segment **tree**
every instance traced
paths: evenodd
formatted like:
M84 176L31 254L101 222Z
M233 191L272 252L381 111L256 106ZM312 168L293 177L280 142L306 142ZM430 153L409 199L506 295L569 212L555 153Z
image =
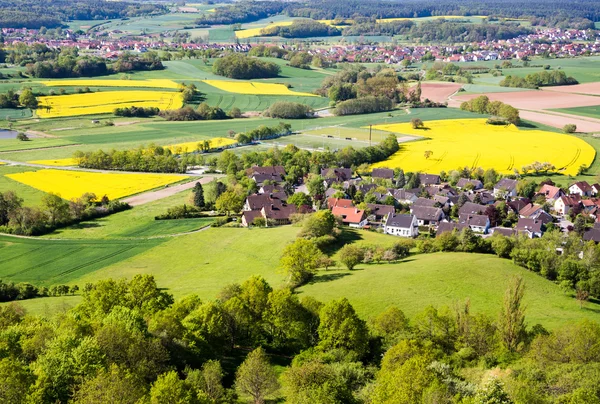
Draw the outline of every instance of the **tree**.
M69 219L69 206L68 202L64 200L57 194L51 192L46 194L42 198L42 205L46 208L51 226L63 222Z
M577 130L577 126L574 124L565 124L563 128L563 132L568 134L575 133Z
M405 174L403 170L401 169L399 169L397 174L396 187L398 188L402 188L405 186L406 182Z
M302 192L296 192L287 199L287 204L292 204L298 207L299 208L303 206L312 206L312 201L309 195L306 194Z
M314 238L332 235L336 224L335 216L328 210L322 210L310 215L310 216L304 220L302 229L300 236L308 238Z
M475 397L474 404L513 404L509 397L507 393L503 390L503 385L497 377L491 377L478 391Z
M325 192L324 181L323 177L317 174L309 173L306 185L311 196L314 198L318 196L322 196Z
M427 161L433 154L433 151L429 150L427 150L424 152L424 156Z
M363 261L364 257L364 253L363 249L355 245L347 244L340 251L340 262L346 266L349 270L353 270L357 264Z
M38 104L38 102L35 96L32 91L32 90L27 88L22 91L19 97L19 103L25 107L28 108L33 109L37 108Z
M223 370L219 361L215 360L210 360L203 364L201 370L195 369L187 372L186 383L190 385L196 392L199 397L206 397L213 403L218 403L223 397L225 393L225 390L222 384Z
M215 206L218 211L226 213L229 216L230 213L235 213L239 212L242 208L244 203L243 199L233 190L227 190L216 199Z
M205 207L204 193L202 185L200 182L196 182L196 183L193 189L193 203L196 207L201 209Z
M192 402L194 397L193 394L183 380L179 379L177 372L171 371L166 373L159 375L158 379L153 383L150 392L150 404L183 404Z
M263 404L267 396L275 392L279 387L276 374L274 370L269 363L266 352L260 347L250 353L239 367L236 373L235 387L243 394L251 395L254 404Z
M423 121L419 118L412 118L411 121L411 125L413 129L422 129L425 127Z
M24 141L28 141L30 140L28 136L25 133L19 132L16 137L17 140Z
M290 283L294 286L298 286L304 284L314 276L319 263L320 251L312 241L302 238L298 238L292 243L287 245L284 249L280 262L280 266L288 274Z
M525 288L523 278L514 276L511 280L505 294L498 322L498 329L503 346L510 352L515 352L518 348L519 344L524 340L526 333L525 316L522 304Z
M30 371L17 360L13 358L8 357L0 360L0 402L15 404L24 403L26 398L26 393L33 382L34 378Z
M77 404L101 404L109 402L116 404L136 404L144 395L144 386L142 381L136 378L131 373L113 364L107 370L101 369L95 376L83 382L74 397L73 402Z
M340 348L355 352L362 357L368 352L368 329L365 322L359 318L352 306L346 298L331 301L320 310L320 324L318 330L320 340L318 347L325 351Z

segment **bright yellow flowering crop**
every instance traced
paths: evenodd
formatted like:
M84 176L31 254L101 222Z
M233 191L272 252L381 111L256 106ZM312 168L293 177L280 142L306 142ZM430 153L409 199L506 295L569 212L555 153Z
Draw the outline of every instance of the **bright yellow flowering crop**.
M203 82L224 91L241 94L256 95L273 95L308 96L316 97L317 95L309 93L292 91L283 84L252 82L217 80L203 80Z
M35 113L41 118L49 118L84 115L112 113L115 108L121 108L134 106L139 107L155 107L163 110L180 108L183 104L182 94L178 92L144 91L137 91L114 91L80 94L53 96L46 96L38 97L39 106Z
M269 24L266 26L246 29L235 31L236 38L242 39L261 36L263 32L263 29L267 29L275 27L286 26L292 25L293 21L285 21L281 22L277 22Z
M204 140L198 140L200 141L181 143L172 145L164 146L164 148L168 148L174 153L179 154L188 152L194 152L202 148ZM209 140L209 149L213 149L230 145L237 143L234 139L224 138L220 137L218 138L213 138Z
M480 167L484 169L493 168L502 173L511 173L535 162L547 162L553 164L564 175L576 175L581 165L589 166L595 158L595 149L584 141L576 137L557 133L538 130L519 130L515 125L499 126L486 124L486 119L459 119L451 120L424 121L426 129L413 129L411 123L377 125L372 128L407 135L420 136L426 139L400 144L400 150L387 160L376 164L372 167L401 168L405 171L435 173L454 170L465 167L474 168ZM425 152L432 152L428 159Z
M183 175L149 174L107 173L61 170L48 169L20 173L6 174L7 177L42 191L55 193L68 200L79 197L85 193L93 193L99 198L106 195L112 200L160 187L188 178Z
M63 167L70 166L77 166L78 164L77 160L73 158L66 158L62 159L40 160L28 161L28 163L35 164L51 166Z
M179 89L180 84L168 79L129 80L121 80L109 79L105 80L97 79L87 79L85 80L63 80L43 81L39 82L46 86L53 87L127 87L150 88L158 88Z

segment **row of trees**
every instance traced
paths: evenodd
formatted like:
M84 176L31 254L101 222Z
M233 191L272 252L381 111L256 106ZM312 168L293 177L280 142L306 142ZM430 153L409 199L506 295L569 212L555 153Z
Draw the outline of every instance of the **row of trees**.
M291 125L283 122L280 122L277 126L267 127L269 126L262 125L256 128L246 132L238 133L236 136L236 141L241 144L247 144L257 140L263 140L272 139L291 134Z
M218 75L236 79L254 79L278 77L281 68L275 63L265 61L237 53L232 53L216 60L213 64L212 71Z
M109 279L84 286L81 303L65 315L46 320L26 313L16 304L0 307L0 342L4 348L0 368L0 399L7 403L103 402L200 403L264 402L270 398L294 404L310 402L340 404L442 402L470 403L551 402L593 402L597 397L600 325L585 321L549 332L540 325L529 326L523 304L525 285L521 278L511 279L496 316L471 312L469 300L453 309L428 306L410 320L399 307L391 306L367 321L361 319L347 299L333 300L324 304L308 296L301 299L287 288L275 289L258 275L224 288L213 302L192 295L175 302L172 296L160 289L150 275L135 275L130 281ZM514 368L491 379L475 375L497 366ZM275 372L274 363L280 363L280 376Z
M161 146L150 145L148 148L140 147L136 149L126 150L111 150L107 152L100 150L88 152L76 151L73 156L81 168L108 170L173 173L184 173L190 160L178 158L169 148L164 148ZM190 153L196 151L190 149ZM198 147L203 146L200 142Z
M283 101L277 101L271 105L268 109L263 112L263 115L269 117L283 119L301 119L306 118L312 116L314 112L310 106L303 104L295 102Z
M551 72L547 71L543 71L535 73L528 74L525 78L517 76L508 75L500 82L500 86L509 87L530 88L535 89L546 86L557 86L578 84L578 81L574 78L566 75L565 71L556 70Z
M500 117L504 119L509 123L517 125L520 121L519 111L513 107L500 101L490 101L488 97L483 95L471 100L463 102L460 106L461 110L483 114L488 114Z
M159 109L155 107L142 107L130 106L132 107L117 108L113 111L114 115L124 117L151 117L159 114Z
M182 108L173 110L163 110L158 113L163 118L169 121L184 121L207 120L219 120L228 119L236 116L230 116L236 112L232 109L229 114L224 111L220 108L216 106L211 106L204 102L203 102L195 109L189 105Z
M19 283L9 282L4 282L0 279L0 302L8 302L18 300L24 300L38 297L57 296L61 296L69 294L73 295L79 291L79 287L76 285L71 286L65 285L55 285L49 288L47 287L38 287L26 282Z
M38 105L37 100L31 89L25 88L18 93L11 89L10 89L5 93L0 94L0 108L17 108L22 107L35 109Z
M333 111L334 115L340 116L347 115L362 114L373 113L392 110L394 107L393 101L386 97L370 96L366 96L355 99L351 99L337 103L335 108Z
M51 232L57 228L122 211L131 208L128 204L117 201L110 201L105 195L100 201L93 193L85 193L79 198L75 198L69 201L62 199L58 194L48 193L43 196L40 207L29 207L23 205L23 199L11 190L0 194L0 232L22 235L39 235Z

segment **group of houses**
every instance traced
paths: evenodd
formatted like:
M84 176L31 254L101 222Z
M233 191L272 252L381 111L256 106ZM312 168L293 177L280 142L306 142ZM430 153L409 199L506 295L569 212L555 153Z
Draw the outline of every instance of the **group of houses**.
M282 185L286 171L282 166L252 167L246 171L247 176L256 182L258 189L256 194L248 196L244 205L241 223L245 226L252 226L257 218L263 218L265 225L281 225L291 223L291 215L298 213L306 213L321 208L329 209L345 226L378 230L386 234L401 237L416 237L424 231L438 235L467 228L485 237L496 233L507 235L523 234L531 238L540 237L551 223L563 223L565 232L572 230L567 216L582 213L598 221L599 225L587 231L584 239L600 242L600 184L590 184L584 181L575 182L564 190L550 183L542 183L532 199L518 196L517 188L518 180L503 177L490 189L485 189L483 183L477 179L461 178L453 185L442 181L439 175L429 174L419 174L418 188L408 189L388 186L383 193L381 183L396 184L395 170L381 168L372 170L370 178L364 179L353 175L352 170L345 168L328 168L321 170L325 192L321 203L310 206L297 206L287 203L287 195ZM502 226L497 216L497 206L504 205L513 218L512 226ZM359 191L372 196L370 203L361 203L357 207L349 194ZM305 186L297 186L294 192L308 192Z

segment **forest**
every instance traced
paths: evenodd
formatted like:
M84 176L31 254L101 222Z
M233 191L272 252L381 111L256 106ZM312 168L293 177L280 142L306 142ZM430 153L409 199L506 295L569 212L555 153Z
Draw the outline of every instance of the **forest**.
M411 404L416 403L597 403L600 381L600 324L586 320L551 331L538 324L529 324L523 299L528 289L521 278L511 278L496 316L482 314L466 300L452 308L431 306L409 319L399 307L391 306L371 319L361 319L346 298L325 303L308 296L299 297L288 287L275 288L258 275L224 288L213 301L190 295L177 301L149 275L136 275L130 280L104 280L82 286L82 302L62 315L49 319L28 314L16 303L0 306L0 401L10 403L216 403L267 402L352 404L381 403Z
M140 3L120 1L80 0L69 1L65 0L54 0L50 2L42 0L0 0L0 28L19 28L38 29L42 27L53 28L62 26L63 22L70 20L104 20L165 13L167 10L165 6L153 3Z

